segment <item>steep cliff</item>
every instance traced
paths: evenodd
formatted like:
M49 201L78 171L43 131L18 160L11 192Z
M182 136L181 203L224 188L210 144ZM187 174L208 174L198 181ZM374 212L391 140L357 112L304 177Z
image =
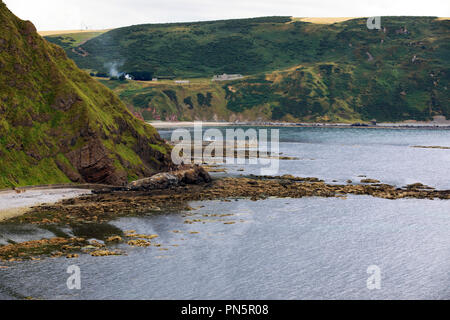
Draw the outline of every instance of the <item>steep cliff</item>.
M63 49L46 41L37 34L32 22L20 20L9 11L4 3L0 0L0 188L4 187L71 182L103 183L121 185L133 179L144 177L171 167L170 149L159 136L154 128L135 118L112 91L95 81L87 74L79 69L66 55Z

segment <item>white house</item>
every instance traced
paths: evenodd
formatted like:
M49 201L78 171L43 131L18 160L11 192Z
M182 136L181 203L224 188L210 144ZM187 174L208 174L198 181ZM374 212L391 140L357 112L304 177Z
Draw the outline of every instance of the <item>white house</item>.
M243 75L239 74L227 74L225 73L221 75L217 75L213 76L212 81L227 81L239 79L243 78Z

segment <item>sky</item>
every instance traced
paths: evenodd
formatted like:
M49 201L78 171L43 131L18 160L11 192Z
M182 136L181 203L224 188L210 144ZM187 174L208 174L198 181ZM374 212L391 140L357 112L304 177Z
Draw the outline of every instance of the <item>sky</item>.
M332 0L38 0L3 0L11 11L24 20L31 20L36 26L39 31L56 30L106 29L146 23L184 22L280 15L299 17L356 17L408 15L450 17L450 0L428 0L424 1L412 0L348 0L344 1Z

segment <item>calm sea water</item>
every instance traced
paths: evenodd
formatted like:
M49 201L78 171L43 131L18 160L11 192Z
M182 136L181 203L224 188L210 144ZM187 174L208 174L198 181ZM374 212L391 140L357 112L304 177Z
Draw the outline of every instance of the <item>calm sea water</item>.
M155 215L120 219L110 222L109 226L149 234L157 233L161 248L132 248L122 244L118 247L127 251L126 256L100 258L81 255L79 259L49 259L8 264L9 268L0 270L0 299L16 299L26 297L49 299L419 299L450 299L450 201L410 199L394 200L379 199L366 196L350 196L346 199L332 198L270 199L255 202L248 200L195 202L190 205L197 210L186 212L165 212ZM431 145L450 146L450 131L286 128L281 131L281 151L286 155L300 157L299 161L281 161L281 174L319 177L329 181L336 180L359 179L358 174L398 185L419 181L440 188L450 188L450 150L409 148L414 145ZM43 231L32 226L0 226L1 237L16 240L53 236L50 230ZM82 290L67 290L67 267L73 264L80 266ZM381 271L381 290L367 289L367 267L377 265ZM258 173L259 168L246 166L244 172L235 171L243 166L228 166L229 174ZM187 225L185 220L201 220Z
M297 176L316 177L331 183L334 179L339 183L344 183L349 179L357 183L362 179L361 175L400 187L409 184L419 182L441 189L450 189L450 150L413 148L413 146L443 146L450 147L450 130L422 130L416 129L406 130L392 129L346 128L278 128L280 132L280 151L285 156L297 157L301 160L280 161L279 175L290 174ZM227 165L230 174L260 174L260 165ZM161 136L170 140L172 130L161 130ZM227 128L219 128L224 132ZM236 171L244 168L244 172ZM258 130L267 128L254 128Z

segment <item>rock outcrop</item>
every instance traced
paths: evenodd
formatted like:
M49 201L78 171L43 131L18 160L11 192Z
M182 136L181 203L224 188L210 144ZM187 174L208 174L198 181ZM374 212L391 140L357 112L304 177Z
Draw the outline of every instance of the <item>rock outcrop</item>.
M208 172L203 168L199 166L185 166L176 171L160 173L152 176L148 178L138 180L131 183L124 190L135 191L144 191L160 189L165 189L183 184L197 184L210 182L211 178Z
M114 164L112 159L108 157L108 152L99 139L93 139L87 143L87 144L80 148L67 153L67 157L73 166L80 175L84 181L91 183L102 183L107 184L120 185L126 182L127 178L125 174L119 172L115 172Z
M450 190L434 190L419 183L401 188L385 184L328 184L315 178L308 178L285 176L281 177L219 178L209 183L175 186L164 189L146 189L147 186L155 186L147 182L141 184L142 190L136 187L135 191L129 191L124 188L113 190L107 190L82 197L64 200L59 203L37 207L31 212L16 218L10 222L41 224L67 224L91 222L103 222L122 216L138 214L147 214L164 210L189 210L189 202L195 201L216 200L230 201L237 198L246 198L256 201L272 197L283 198L322 197L336 197L344 200L350 195L364 195L391 200L412 198L417 199L435 199L450 200ZM159 175L158 182L167 181L166 179ZM169 179L174 179L177 174L172 174ZM49 213L53 219L47 219Z
M177 176L170 173L160 173L151 177L138 180L131 183L126 187L127 190L134 191L149 190L162 189L166 189L172 186L177 186L180 182Z

